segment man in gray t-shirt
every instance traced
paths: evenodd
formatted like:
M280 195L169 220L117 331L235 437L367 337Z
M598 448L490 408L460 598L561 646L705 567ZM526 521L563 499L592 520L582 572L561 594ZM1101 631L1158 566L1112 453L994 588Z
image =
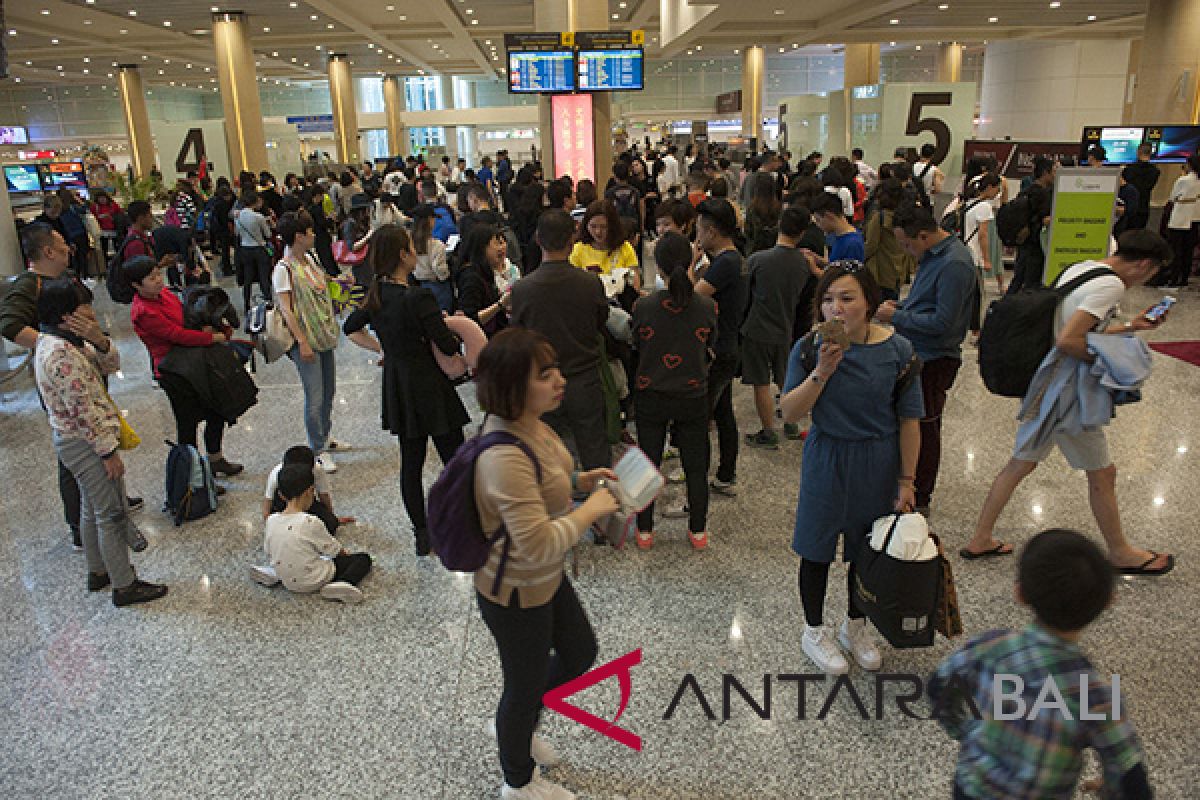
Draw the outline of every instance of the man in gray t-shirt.
M772 383L782 391L798 304L808 281L812 279L808 263L798 246L810 223L810 215L805 209L793 206L783 210L779 223L779 232L776 247L753 254L746 262L750 288L747 313L742 328L742 382L754 387L756 408L762 425L760 432L745 436L749 446L778 450L779 436L775 429L774 403L771 394ZM798 438L799 430L795 425L787 424L784 433L791 438Z

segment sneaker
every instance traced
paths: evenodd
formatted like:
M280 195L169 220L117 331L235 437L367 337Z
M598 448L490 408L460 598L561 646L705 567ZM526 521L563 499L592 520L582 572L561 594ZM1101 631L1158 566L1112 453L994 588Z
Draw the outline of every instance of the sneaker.
M219 484L215 484L215 489L217 496L223 496L227 494L227 489L223 486Z
M531 781L523 787L514 788L504 784L501 790L501 800L574 800L576 795L560 785L547 781L536 769Z
M347 604L357 604L363 599L363 595L360 589L352 584L342 581L334 581L327 584L321 588L320 595L324 598L330 600L337 600Z
M784 423L783 428L785 437L789 440L802 440L804 437L804 432L800 429L798 424L794 423Z
M686 501L680 500L670 504L664 504L661 511L660 516L665 519L672 519L685 518L689 516L689 510Z
M559 761L559 756L552 746L535 732L532 736L530 750L531 756L538 765L544 767L550 767L556 765ZM487 725L487 731L493 738L497 738L497 730L494 718L489 718Z
M696 550L701 550L706 548L708 544L708 533L703 531L695 533L689 530L687 534L692 547Z
M280 584L280 579L274 569L270 566L256 565L249 566L249 573L252 580L261 585L268 587L272 587Z
M837 638L840 645L851 654L860 667L866 670L873 671L880 670L882 658L875 641L864 618L845 620L840 627Z
M710 482L710 490L718 494L731 497L737 496L738 492L736 483L736 479L731 481L723 481L719 479L715 479Z
M168 589L167 585L149 583L135 578L133 583L124 588L115 588L112 593L112 601L114 606L121 607L148 602L158 599L167 594Z
M420 557L428 556L431 551L430 541L427 529L423 528L414 529L415 551L416 555Z
M669 446L664 449L663 458L664 461L668 460L677 459L679 458L679 452L677 448L672 446Z
M667 484L682 484L686 482L686 475L684 471L681 467L677 467L666 473L664 477Z
M244 468L242 464L231 462L223 457L221 459L209 461L211 470L214 475L235 476L243 472Z
M744 440L747 446L771 450L779 450L779 434L773 430L762 429L758 433L745 435Z
M801 642L803 652L811 659L818 668L828 675L841 675L848 673L848 665L842 653L835 642L829 630L825 626L813 627L806 625Z
M316 465L322 469L327 474L337 472L337 466L331 454L326 452L318 455L315 457Z
M639 549L648 550L652 548L654 540L654 533L651 531L639 531L636 532L636 543Z
M127 503L129 512L136 512L142 510L144 507L144 500L140 497L127 497Z
M111 581L108 573L96 573L88 571L87 580L87 588L89 592L93 592L101 590L109 586Z

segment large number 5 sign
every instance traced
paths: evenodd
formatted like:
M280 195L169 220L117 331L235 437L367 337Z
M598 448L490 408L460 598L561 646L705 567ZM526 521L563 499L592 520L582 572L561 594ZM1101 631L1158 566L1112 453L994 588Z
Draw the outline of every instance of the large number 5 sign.
M951 92L916 92L912 96L905 132L908 135L918 135L926 131L933 133L935 137L935 151L931 159L934 164L942 163L949 153L951 145L951 130L943 119L936 117L922 117L922 110L927 106L952 106L952 96Z

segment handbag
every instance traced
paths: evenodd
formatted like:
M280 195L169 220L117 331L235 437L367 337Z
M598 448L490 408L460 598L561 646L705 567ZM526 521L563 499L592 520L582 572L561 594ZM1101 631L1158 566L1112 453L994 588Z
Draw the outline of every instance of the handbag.
M118 441L118 450L130 450L134 449L140 445L141 440L137 433L129 424L105 388L104 393L109 402L112 406L117 416L119 424Z
M332 251L335 261L339 264L350 266L356 266L362 263L366 260L369 250L369 244L356 251L346 242L340 240L332 243Z
M860 545L855 560L854 603L872 622L877 630L897 649L932 646L934 638L936 616L943 592L944 559L940 555L924 561L905 561L888 554L888 548L904 515L896 513L881 518L875 525L887 524L887 533L879 550L873 549L868 536Z
M949 639L963 634L964 630L961 617L960 608L950 562L946 557L940 541L933 533L929 534L937 544L938 550L938 557L942 562L942 589L936 613L935 629L945 637Z

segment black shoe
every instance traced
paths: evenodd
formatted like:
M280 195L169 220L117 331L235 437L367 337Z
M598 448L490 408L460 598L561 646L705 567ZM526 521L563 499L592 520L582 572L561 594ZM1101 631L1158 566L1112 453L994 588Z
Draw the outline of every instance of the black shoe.
M71 531L72 549L78 552L82 552L84 548L79 530L74 528Z
M210 461L210 466L211 470L214 475L235 476L244 471L244 465L231 462L224 458Z
M97 573L88 571L87 586L88 591L93 592L101 590L109 586L111 581L108 573Z
M429 555L431 551L429 536L426 528L419 528L414 530L415 550L417 556L422 557Z
M115 607L123 607L135 604L149 602L160 598L167 594L168 589L166 585L150 583L136 579L133 583L124 588L114 589L112 593L112 601Z
M215 484L217 496L222 496L227 493L227 489L219 484Z
M140 497L127 497L128 510L132 513L144 509L144 500Z

